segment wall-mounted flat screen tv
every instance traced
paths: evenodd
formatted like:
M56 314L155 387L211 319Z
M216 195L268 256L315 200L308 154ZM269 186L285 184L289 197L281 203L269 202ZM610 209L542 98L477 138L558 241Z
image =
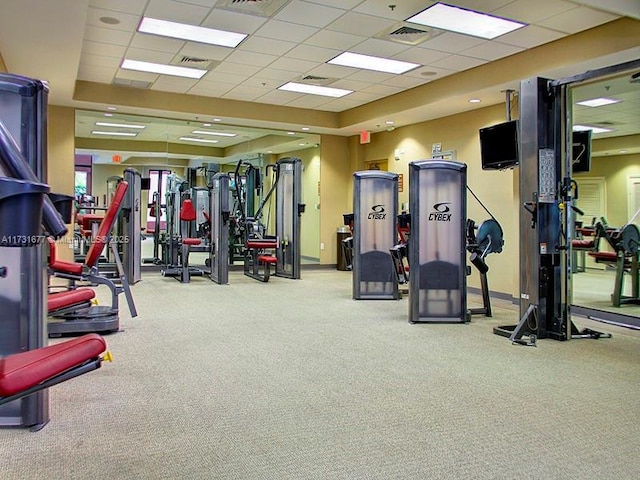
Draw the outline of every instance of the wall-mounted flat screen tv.
M481 164L483 170L499 170L513 167L518 165L519 161L519 150L518 146L519 136L519 122L516 120L509 121L480 129L479 132L481 155Z
M591 144L592 130L585 130L583 131L576 131L572 132L572 173L590 172L591 168Z

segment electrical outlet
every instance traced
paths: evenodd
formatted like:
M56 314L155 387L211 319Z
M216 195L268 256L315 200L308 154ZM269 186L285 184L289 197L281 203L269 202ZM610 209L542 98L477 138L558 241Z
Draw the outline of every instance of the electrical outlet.
M324 243L320 243L320 249L323 250L325 249L325 245Z

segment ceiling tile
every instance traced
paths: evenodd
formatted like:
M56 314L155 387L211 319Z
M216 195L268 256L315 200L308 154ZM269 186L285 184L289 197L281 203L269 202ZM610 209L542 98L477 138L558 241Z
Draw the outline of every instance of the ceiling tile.
M374 84L371 82L367 82L356 80L344 79L340 79L329 85L333 88L340 88L349 90L358 91L362 90Z
M153 83L160 75L152 73L142 72L130 70L120 69L116 72L116 77L122 79L134 80L144 82L148 82Z
M617 16L585 7L578 7L578 8L561 13L553 17L547 18L537 23L541 26L572 34L594 27L613 20L617 18Z
M392 26L395 21L379 17L352 12L348 12L332 23L326 28L329 30L364 36L367 37L372 36Z
M403 89L413 88L414 87L432 81L439 77L433 76L426 77L412 76L402 75L387 80L383 82L383 85L386 85ZM445 70L438 69L442 76L446 76L441 73ZM446 71L449 73L453 73L454 72Z
M322 5L327 6L349 10L361 3L362 3L362 0L302 0L303 2L308 3L313 3Z
M450 53L418 47L412 47L392 57L393 59L398 60L416 63L423 65L428 65L449 55Z
M134 48L128 48L126 55L126 59L141 61L157 63L168 64L174 59L175 54L168 52L164 52L156 51Z
M250 77L254 75L261 70L261 67L257 66L243 64L239 64L228 62L223 62L215 67L215 71L222 73L228 73L238 75L245 77Z
M375 84L364 87L360 90L364 92L377 95L386 96L392 95L399 92L403 91L403 87L384 84Z
M497 9L493 13L499 16L531 24L537 23L541 20L554 16L572 9L576 8L576 4L567 1L559 0L538 0L534 1L528 0L518 0Z
M242 42L236 49L240 51L249 51L259 53L264 53L272 55L282 55L284 54L296 46L296 43L256 36L251 36Z
M265 93L264 89L260 88L243 85L238 86L233 88L223 95L223 98L228 98L237 100L248 101L253 101L261 96Z
M363 36L334 31L325 30L322 30L308 38L304 43L311 45L337 49L346 51L365 40L367 37Z
M371 38L362 42L351 49L351 51L362 54L380 57L389 57L397 54L410 48L409 45L383 40Z
M404 20L430 6L435 2L420 0L404 0L396 2L390 2L378 0L366 0L353 9L356 12L391 19L395 21ZM394 9L390 8L390 5L394 5Z
M146 9L144 15L149 17L194 25L200 25L209 13L210 8L187 4L170 0L150 0Z
M544 28L534 25L529 25L529 26L499 37L496 41L502 43L525 48L532 48L561 38L565 36L565 34L561 32Z
M275 61L269 66L272 68L296 72L303 74L314 68L317 63L297 59L293 59L287 58L282 57Z
M127 48L124 46L100 43L88 41L83 42L82 54L92 54L105 56L110 57L116 57L120 60L124 55Z
M154 83L151 88L153 90L163 91L177 93L185 93L189 91L198 81L198 80L175 77L164 76L160 76Z
M295 72L270 68L264 68L257 73L253 78L254 80L269 83L275 82L279 84L282 84L292 80L298 78L298 74Z
M128 46L133 36L132 32L116 31L110 29L92 26L87 26L85 30L84 39L101 43L119 45L124 46Z
M396 75L392 74L367 70L357 70L346 79L350 80L361 81L369 83L380 83L391 78Z
M214 67L200 82L208 83L210 82L228 84L237 85L241 83L245 80L245 77L241 75L236 75L232 73L220 72Z
M326 103L332 98L318 95L308 95L304 95L285 104L290 107L303 108L317 108Z
M424 42L419 45L419 48L425 48L452 53L456 53L481 44L487 40L483 39L451 32L446 32Z
M514 0L456 0L454 5L464 8L474 10L480 12L490 13L512 2Z
M622 16L628 16L640 20L640 3L636 0L611 0L604 2L601 0L571 0L578 3L598 9L604 10Z
M523 48L499 43L497 42L485 42L485 43L461 52L466 56L470 56L476 58L492 61L509 56L524 50Z
M486 63L486 61L479 59L465 56L461 55L452 55L443 59L433 63L433 66L450 70L459 71L469 69Z
M259 96L259 101L265 103L279 105L285 105L290 102L294 100L303 96L303 95L298 93L279 90L273 90L267 93L260 97Z
M352 74L355 70L354 68L335 65L323 63L308 71L306 73L313 75L326 77L331 78L343 78L347 77Z
M83 53L81 56L80 62L82 65L93 66L103 66L111 69L114 71L120 67L121 62L121 58L119 57L104 56L93 54L87 54Z
M318 28L271 19L261 26L255 33L258 36L299 43L304 41L317 32L320 32Z
M174 39L155 35L140 33L136 33L131 42L130 46L134 48L164 52L171 54L176 54L186 43L182 40Z
M332 22L343 14L344 10L322 6L322 5L308 3L298 0L294 0L278 12L274 18L278 20L316 27L323 28Z
M79 67L77 78L80 80L96 82L101 83L105 83L110 84L115 74L115 70L111 68L100 66L93 66L84 64Z
M89 4L93 7L100 8L111 11L135 14L142 14L146 5L148 0L90 0Z
M202 23L202 26L212 28L239 33L252 34L262 26L267 20L266 18L220 9L214 9Z
M323 63L335 57L341 53L341 50L330 49L308 45L300 45L291 50L286 55L287 58L293 58L318 62Z
M231 62L256 66L265 67L273 62L279 58L277 56L245 51L239 50L235 50L227 57L227 61Z

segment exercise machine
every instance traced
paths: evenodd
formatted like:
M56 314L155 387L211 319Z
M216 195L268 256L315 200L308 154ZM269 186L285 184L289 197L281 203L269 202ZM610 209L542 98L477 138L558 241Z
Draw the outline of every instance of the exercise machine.
M50 188L45 184L47 168L47 145L46 136L48 87L41 81L11 74L0 73L0 184L7 189L0 188L0 259L0 354L2 365L0 369L0 426L40 429L49 421L49 397L46 388L20 395L24 390L45 381L45 377L55 376L61 373L45 354L46 375L36 373L44 365L40 353L47 343L45 306L46 278L43 239L45 233L59 239L67 233L67 228L47 194ZM78 355L72 363L84 361ZM14 370L24 364L26 369Z
M470 314L467 308L466 285L467 270L465 254L466 194L466 165L458 162L431 159L409 162L409 210L411 214L411 236L408 247L408 262L410 266L409 299L409 323L420 323L467 322Z
M397 243L398 174L389 172L369 170L354 173L354 188L353 205L354 209L353 230L352 298L358 300L385 300L401 298L395 277L393 261L389 250Z
M117 243L122 244L122 259L127 279L129 284L133 285L141 280L142 246L141 217L141 201L142 179L140 172L133 168L125 168L123 177L128 186L125 196L123 200L121 213L123 223L122 238L116 238Z
M301 258L300 247L300 217L306 208L302 201L302 164L299 158L287 157L278 160L275 165L269 166L273 168L275 178L269 191L261 202L253 217L244 217L242 229L245 235L244 264L244 274L259 281L267 282L271 275L271 267L274 267L274 275L283 278L297 279L301 278L300 263ZM262 223L261 219L265 208L275 191L275 236L266 235L267 224Z
M119 331L119 294L124 293L132 317L137 317L137 311L126 273L120 258L117 246L112 240L112 231L128 188L128 182L122 181L118 185L110 206L105 215L100 225L97 236L91 246L83 263L61 261L56 258L55 242L50 241L49 261L48 272L52 277L68 280L70 289L74 289L77 283L88 283L92 285L104 285L108 287L111 293L111 305L91 305L87 307L69 308L61 312L52 312L48 324L48 335L55 336L92 332L103 333ZM116 265L120 286L116 285L114 280L101 274L98 267L101 254L106 249L110 249ZM69 296L68 301L68 307L74 306L77 297Z
M571 289L571 246L574 210L572 206L571 155L566 155L572 146L570 122L568 122L571 100L567 86L579 80L575 77L557 81L536 77L521 81L519 99L519 192L521 206L519 220L520 244L520 322L516 325L501 326L493 329L495 334L507 337L515 344L536 345L537 339L549 338L562 341L574 338L600 338L608 335L588 329L579 331L571 319L570 307Z
M229 239L230 228L229 224L230 216L229 206L230 190L230 178L228 174L224 173L216 173L211 180L210 208L211 222L211 242L209 254L211 271L210 276L211 280L218 284L224 285L228 283L229 258Z

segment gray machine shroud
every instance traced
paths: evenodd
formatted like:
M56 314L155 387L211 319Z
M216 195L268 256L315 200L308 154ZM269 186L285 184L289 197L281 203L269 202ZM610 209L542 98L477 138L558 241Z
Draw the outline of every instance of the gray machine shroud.
M427 322L467 322L469 315L466 302L466 252L465 248L466 200L466 165L462 163L442 160L422 160L409 163L409 200L412 223L409 245L410 284L409 307L409 319L410 323Z

